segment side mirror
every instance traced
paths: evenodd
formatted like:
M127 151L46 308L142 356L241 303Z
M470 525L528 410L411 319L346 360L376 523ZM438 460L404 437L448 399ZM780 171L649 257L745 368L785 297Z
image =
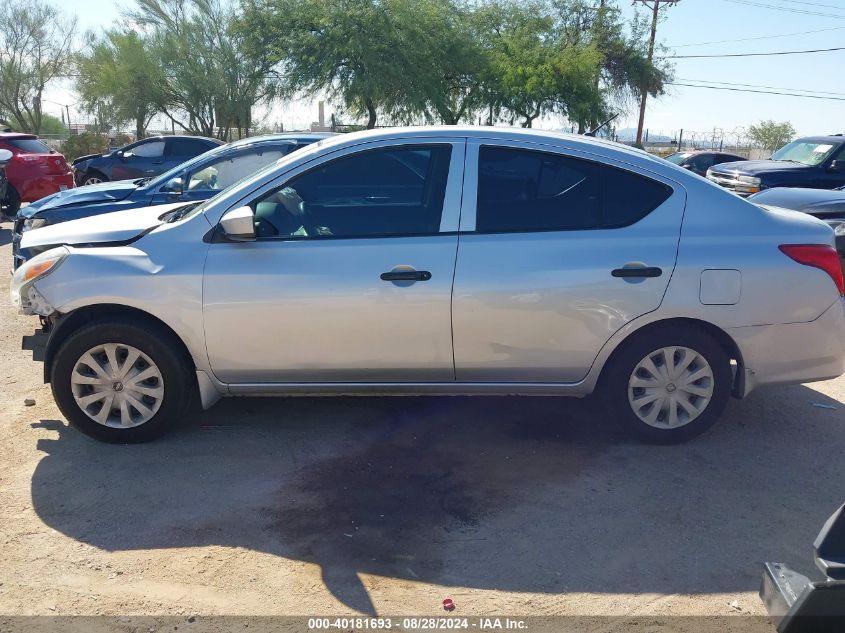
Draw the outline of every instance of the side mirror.
M183 177L174 177L168 181L162 186L161 191L174 196L183 194Z
M220 221L220 227L228 238L234 241L251 241L256 239L254 213L251 207L247 206L243 206L231 210L225 213Z
M834 172L845 173L845 160L840 159L838 160L834 160L831 164L829 170Z
M4 167L13 157L13 155L11 151L3 149L0 149L0 168Z
M693 165L690 163L684 163L686 164L682 164L681 167L688 170L693 170Z

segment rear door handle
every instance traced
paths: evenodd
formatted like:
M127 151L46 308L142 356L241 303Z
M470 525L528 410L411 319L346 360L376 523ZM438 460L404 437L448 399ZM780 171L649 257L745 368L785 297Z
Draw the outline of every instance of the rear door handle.
M422 270L424 271L393 271L382 273L380 276L381 280L388 281L427 281L431 279L431 272Z
M611 275L614 277L623 278L649 278L660 277L662 274L662 269L658 267L631 267L629 268L618 268L611 271Z

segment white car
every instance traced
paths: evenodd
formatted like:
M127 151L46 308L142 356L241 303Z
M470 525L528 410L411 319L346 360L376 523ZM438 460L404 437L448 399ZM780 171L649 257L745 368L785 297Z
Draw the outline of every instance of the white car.
M81 431L105 441L130 442L152 439L176 423L194 395L207 409L221 396L307 394L528 394L584 396L598 390L616 419L637 436L656 443L686 440L710 427L732 394L742 398L758 385L830 379L845 370L844 283L830 226L807 215L760 208L681 168L637 150L583 137L520 129L452 126L369 131L330 138L286 157L201 204L173 205L104 215L26 232L21 246L40 253L14 272L11 298L24 312L42 315L51 331L44 372L63 414Z

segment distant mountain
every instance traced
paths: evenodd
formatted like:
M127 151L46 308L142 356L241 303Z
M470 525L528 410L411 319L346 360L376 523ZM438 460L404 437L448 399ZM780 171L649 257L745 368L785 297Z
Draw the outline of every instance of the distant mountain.
M636 138L636 128L625 128L623 129L616 130L616 134L619 141L623 142L628 141L634 141ZM669 142L676 139L672 139L674 137L650 133L647 139L651 142Z

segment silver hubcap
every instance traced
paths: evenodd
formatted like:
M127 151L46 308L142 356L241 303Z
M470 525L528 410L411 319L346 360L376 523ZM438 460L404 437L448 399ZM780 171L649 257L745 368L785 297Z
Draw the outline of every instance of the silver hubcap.
M164 384L161 372L149 356L129 345L109 343L94 347L83 354L78 360L71 375L71 386L74 398L80 409L94 421L107 427L126 428L138 426L150 420L160 408L164 394Z
M83 184L86 185L98 184L102 182L101 178L95 177L88 177L90 178L86 178Z
M681 427L695 420L706 408L713 396L714 384L713 372L709 364L701 354L689 348L670 346L652 352L640 361L631 374L628 386L628 398L632 409L639 419L654 428L669 429Z

